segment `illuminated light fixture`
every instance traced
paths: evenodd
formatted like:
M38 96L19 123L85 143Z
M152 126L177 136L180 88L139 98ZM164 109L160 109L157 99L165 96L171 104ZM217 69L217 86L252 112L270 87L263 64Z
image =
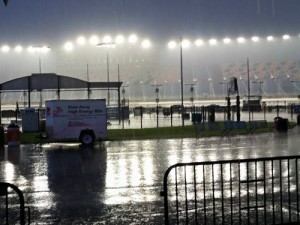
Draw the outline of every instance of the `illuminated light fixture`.
M47 46L29 46L27 50L31 53L34 53L39 52L44 53L50 51L50 48Z
M210 45L215 46L217 44L217 40L215 39L210 39L209 42Z
M14 48L16 52L21 52L23 49L23 47L19 45L16 45L18 46L14 46L16 47Z
M102 43L97 43L96 47L97 46L98 47L111 48L115 48L116 47L116 43L114 42L100 42Z
M33 53L34 51L34 47L30 46L27 48L27 50L28 52Z
M87 42L86 41L85 37L81 36L77 38L77 42L79 45L83 45Z
M138 38L135 34L131 34L133 35L130 35L128 39L129 43L133 44L137 42Z
M105 37L104 35L102 42L105 43L111 43L112 41L112 40L111 36L107 35Z
M64 46L64 49L68 51L74 50L73 49L74 47L72 42L66 42Z
M7 45L5 45L1 47L1 51L4 52L8 52L10 49L11 48Z
M47 46L41 46L43 47L38 47L40 52L46 53L46 52L50 51L50 48Z
M151 47L151 43L148 39L144 39L146 40L143 40L142 45L143 48L150 48Z
M258 36L254 36L250 39L254 42L258 42L259 41L259 37Z
M90 37L89 42L91 45L97 45L98 42L99 44L99 38L95 35L94 35Z
M115 41L118 45L119 44L125 43L124 42L125 39L123 35L117 35L116 39L115 37Z
M238 43L244 43L245 42L245 38L243 37L238 37L237 40Z
M283 40L287 40L291 38L290 37L288 34L286 34L282 36Z
M231 43L231 39L229 38L224 38L223 41L224 44L228 44Z
M175 48L177 45L178 44L174 41L170 41L168 44L168 47L171 49Z
M274 37L270 35L270 36L267 37L267 41L273 41L274 39Z
M196 47L197 46L201 46L204 45L204 41L201 39L197 39L195 42Z
M190 41L186 39L184 39L184 41L183 39L181 44L183 48L186 48L190 47Z

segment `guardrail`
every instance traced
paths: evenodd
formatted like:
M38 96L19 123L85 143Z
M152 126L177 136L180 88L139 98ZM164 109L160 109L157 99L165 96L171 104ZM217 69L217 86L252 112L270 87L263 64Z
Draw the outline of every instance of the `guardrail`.
M168 168L164 175L163 188L161 194L164 198L165 224L231 224L300 224L299 208L300 204L299 191L299 162L300 156L288 156L286 157L278 157L240 160L232 160L208 162L179 163Z
M30 224L30 209L27 207L25 207L24 197L22 192L19 188L12 184L3 182L0 182L0 197L5 199L4 200L4 204L1 200L0 207L0 223L8 225L9 224L16 224L25 225L26 223L25 208L29 209L28 210L28 217L27 215L28 220L28 224ZM14 206L16 204L14 200L16 193L18 197L18 207ZM14 203L13 205L9 200L13 201ZM5 212L3 216L2 212L5 211ZM13 192L9 191L11 190L15 191ZM18 224L16 220L20 221L18 222Z

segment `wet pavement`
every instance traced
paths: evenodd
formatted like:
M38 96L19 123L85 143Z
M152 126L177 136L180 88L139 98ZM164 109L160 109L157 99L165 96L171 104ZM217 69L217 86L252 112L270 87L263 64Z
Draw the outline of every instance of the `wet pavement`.
M299 136L300 127L296 127L286 133L273 132L264 134L255 134L240 136L217 137L193 139L189 138L181 139L116 141L99 143L91 148L84 148L77 144L23 145L19 147L6 147L0 151L0 180L17 185L24 193L26 205L31 208L31 224L164 224L163 198L159 196L162 189L163 176L168 167L179 162L208 161L253 158L272 156L298 155L300 142Z

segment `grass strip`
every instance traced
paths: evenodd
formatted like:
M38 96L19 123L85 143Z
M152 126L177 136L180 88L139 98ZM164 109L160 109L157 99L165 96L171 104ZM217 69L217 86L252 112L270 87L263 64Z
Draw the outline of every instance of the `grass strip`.
M166 127L153 128L133 129L109 129L107 137L105 140L113 141L124 140L131 140L152 139L156 139L187 138L198 138L216 136L222 136L224 129L212 130L206 130L202 131L197 135L194 125L188 125L183 127L182 126ZM21 133L21 144L50 143L55 141L46 137L45 133L33 132L28 132L24 133ZM274 129L274 123L269 122L267 128L259 128L255 129L252 133L257 133L272 132ZM249 134L249 129L242 129L232 130L225 136L240 135L245 135ZM290 121L289 125L289 129L293 128L296 124Z

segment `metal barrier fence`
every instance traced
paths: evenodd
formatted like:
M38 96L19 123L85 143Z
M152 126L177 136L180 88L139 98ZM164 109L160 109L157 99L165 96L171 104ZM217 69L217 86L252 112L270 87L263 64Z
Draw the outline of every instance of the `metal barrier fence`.
M233 160L209 162L181 163L171 166L166 172L164 178L163 190L160 194L164 197L165 225L186 224L280 224L300 224L299 209L299 162L300 156L288 156L286 157L279 157L239 160Z
M1 200L0 207L0 224L16 224L25 225L26 223L25 208L24 197L22 192L19 188L12 184L3 182L0 182L0 196L2 201L2 197L4 201L3 203ZM27 224L30 224L30 211L28 207L27 206L28 211Z

